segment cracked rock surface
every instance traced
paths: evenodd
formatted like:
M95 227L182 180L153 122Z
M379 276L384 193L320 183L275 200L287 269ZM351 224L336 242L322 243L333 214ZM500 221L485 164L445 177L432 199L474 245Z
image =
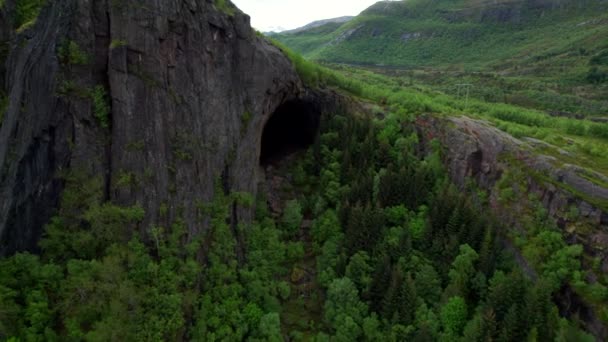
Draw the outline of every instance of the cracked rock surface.
M44 225L56 211L64 184L61 173L68 168L102 179L105 199L121 205L141 205L146 212L143 228L155 223L164 225L179 217L183 218L191 237L204 227L197 215L196 203L213 199L215 181L220 181L224 191L256 192L260 141L264 125L275 109L287 99L300 96L303 87L291 63L278 49L256 35L250 26L248 16L231 6L227 14L215 8L212 0L121 1L55 0L43 8L35 25L18 34L0 28L0 40L10 38L11 51L4 64L7 71L3 85L11 101L0 130L0 255L22 250L35 250ZM92 92L101 89L109 105L107 123L103 124L93 103ZM61 55L60 50L65 46L86 57L84 61ZM250 210L234 209L233 219L247 219ZM123 175L129 175L133 181L127 186L116 181ZM169 205L166 218L159 220L160 205ZM8 0L7 9L15 1Z

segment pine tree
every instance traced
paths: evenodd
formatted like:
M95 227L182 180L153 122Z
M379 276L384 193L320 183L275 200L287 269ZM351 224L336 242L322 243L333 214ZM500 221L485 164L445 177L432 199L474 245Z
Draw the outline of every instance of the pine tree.
M409 271L406 276L404 281L401 286L398 298L399 306L400 304L399 311L400 323L406 326L412 324L414 320L417 307L417 301L416 288L415 283Z
M482 272L488 277L494 272L495 266L495 236L494 231L492 227L486 227L484 237L479 250L479 264L478 269Z
M494 341L497 335L497 328L496 315L493 309L488 309L484 311L482 318L483 322L483 331L484 341Z
M503 320L501 324L501 329L500 333L498 337L498 341L506 342L511 341L523 341L527 337L528 331L524 325L524 321L525 317L522 317L520 308L517 304L513 304L509 309Z
M524 296L524 290L527 283L521 274L517 272L513 272L507 275L498 270L489 282L488 295L486 300L489 308L493 308L496 314L496 318L497 322L502 321L510 308L514 304L521 298Z
M346 237L346 245L350 256L360 250L369 251L375 247L378 241L383 234L384 226L384 216L382 211L377 209L371 208L369 205L364 208L357 206L351 211L351 216L348 222Z
M440 300L441 292L442 291L441 284L441 280L436 270L430 264L426 264L421 266L415 275L415 279L416 291L417 295L424 300L427 304L432 305Z
M450 216L446 225L445 230L452 236L458 236L462 228L462 223L463 223L460 210L457 206L454 210Z
M468 245L462 245L460 248L460 254L455 259L449 272L450 283L445 291L449 296L456 295L468 299L471 291L471 282L476 273L475 264L478 258L478 254Z
M552 299L550 286L540 279L531 290L530 288L526 297L525 305L526 315L530 320L529 324L535 326L537 335L539 341L551 340L555 340L555 333L558 329L558 319L557 311Z
M376 265L370 288L369 295L369 299L371 303L372 310L376 312L381 312L383 300L389 286L391 282L392 268L391 260L388 255L380 256L380 261Z
M390 284L387 290L383 300L382 311L382 316L388 320L392 320L396 313L399 317L400 302L400 298L402 287L404 281L404 277L403 273L399 267L394 267L392 271L391 276Z

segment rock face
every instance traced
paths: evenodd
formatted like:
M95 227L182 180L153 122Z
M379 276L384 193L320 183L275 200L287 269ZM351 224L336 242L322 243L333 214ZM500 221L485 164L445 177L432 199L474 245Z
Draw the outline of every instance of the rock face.
M599 184L608 184L607 177L574 165L559 163L555 157L534 153L532 147L546 143L533 139L519 140L481 120L476 120L465 117L450 118L445 121L422 116L418 121L418 126L426 140L434 138L440 139L446 148L446 161L451 179L462 188L470 178L474 178L480 187L491 191L504 172L512 167L523 167L528 170L527 191L536 193L549 212L563 227L579 220L565 217L566 213L574 207L581 216L600 231L608 231L608 227L603 217L607 216L603 208L588 202L592 200L595 202L608 201L608 190ZM542 181L535 177L530 171L542 176ZM608 254L603 257L608 265ZM578 194L584 194L586 198L581 198ZM569 153L558 149L562 153Z
M35 250L44 225L57 209L64 184L62 176L68 169L103 179L106 199L122 205L141 205L146 211L145 227L159 220L159 207L168 206L168 222L179 217L185 221L191 236L204 229L204 224L197 220L196 203L210 201L214 195L214 185L219 179L225 191L256 192L261 141L264 125L280 105L289 100L297 100L305 91L292 65L279 50L256 35L249 25L249 18L229 3L222 11L211 0L117 1L55 0L43 8L34 26L19 34L12 41L4 87L9 95L10 103L0 130L0 255L22 250ZM232 220L247 219L250 210L236 208ZM104 95L110 110L104 111Z
M530 207L525 204L530 194L535 194L550 215L563 230L569 242L583 244L586 256L600 260L602 272L608 272L608 251L605 246L608 241L608 225L606 209L593 203L608 203L608 189L597 184L608 184L606 177L573 165L559 163L555 157L539 154L534 151L535 146L549 144L533 139L519 140L501 131L484 121L463 117L444 119L425 116L418 118L417 125L424 147L431 139L438 139L445 148L444 158L452 181L463 189L471 178L475 180L478 186L489 192L491 205L497 215L506 223L518 228L520 217L519 209ZM608 339L608 329L590 307L579 298L575 298L571 290L567 290L568 296L564 295L562 303L567 313L581 318L587 330L601 340ZM512 208L503 208L498 201L499 194L495 186L504 173L511 169L517 169L525 174L524 183L518 198L519 203Z
M0 10L0 85L4 84L5 74L6 74L4 62L7 56L8 52L8 43L10 39L11 32L10 23L7 17L6 10L2 7Z

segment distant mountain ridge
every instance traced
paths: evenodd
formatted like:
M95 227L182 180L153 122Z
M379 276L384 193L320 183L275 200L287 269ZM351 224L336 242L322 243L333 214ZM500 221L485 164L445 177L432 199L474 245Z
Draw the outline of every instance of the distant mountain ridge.
M515 58L520 60L530 57L540 57L538 52L550 50L558 54L568 48L579 46L587 51L599 51L608 45L603 37L608 36L608 0L457 0L453 1L439 0L409 0L405 1L382 1L373 5L356 17L338 26L321 21L294 31L287 31L276 35L280 41L309 58L333 62L411 67L426 66L442 66L460 63L481 67Z
M347 22L356 17L353 16L344 16L340 17L320 20L312 22L304 26L294 29L284 31L280 33L287 34L294 34L329 24L342 24Z
M608 17L608 0L408 0L404 1L381 1L371 6L356 17L343 24L331 23L292 33L277 34L273 37L310 60L379 68L379 72L388 73L390 69L407 72L420 83L431 85L446 93L457 94L454 84L469 83L474 85L476 97L487 101L502 102L546 111L558 116L595 117L608 118Z

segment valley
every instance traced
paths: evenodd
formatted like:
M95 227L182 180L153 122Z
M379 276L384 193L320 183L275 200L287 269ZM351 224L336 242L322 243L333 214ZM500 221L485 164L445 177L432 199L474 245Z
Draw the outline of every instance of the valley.
M228 0L164 1L153 2L0 0L0 341L602 341L608 339L608 40L608 3L604 0L427 0L379 1L357 16L316 21L297 30L264 34L250 28L249 17Z

